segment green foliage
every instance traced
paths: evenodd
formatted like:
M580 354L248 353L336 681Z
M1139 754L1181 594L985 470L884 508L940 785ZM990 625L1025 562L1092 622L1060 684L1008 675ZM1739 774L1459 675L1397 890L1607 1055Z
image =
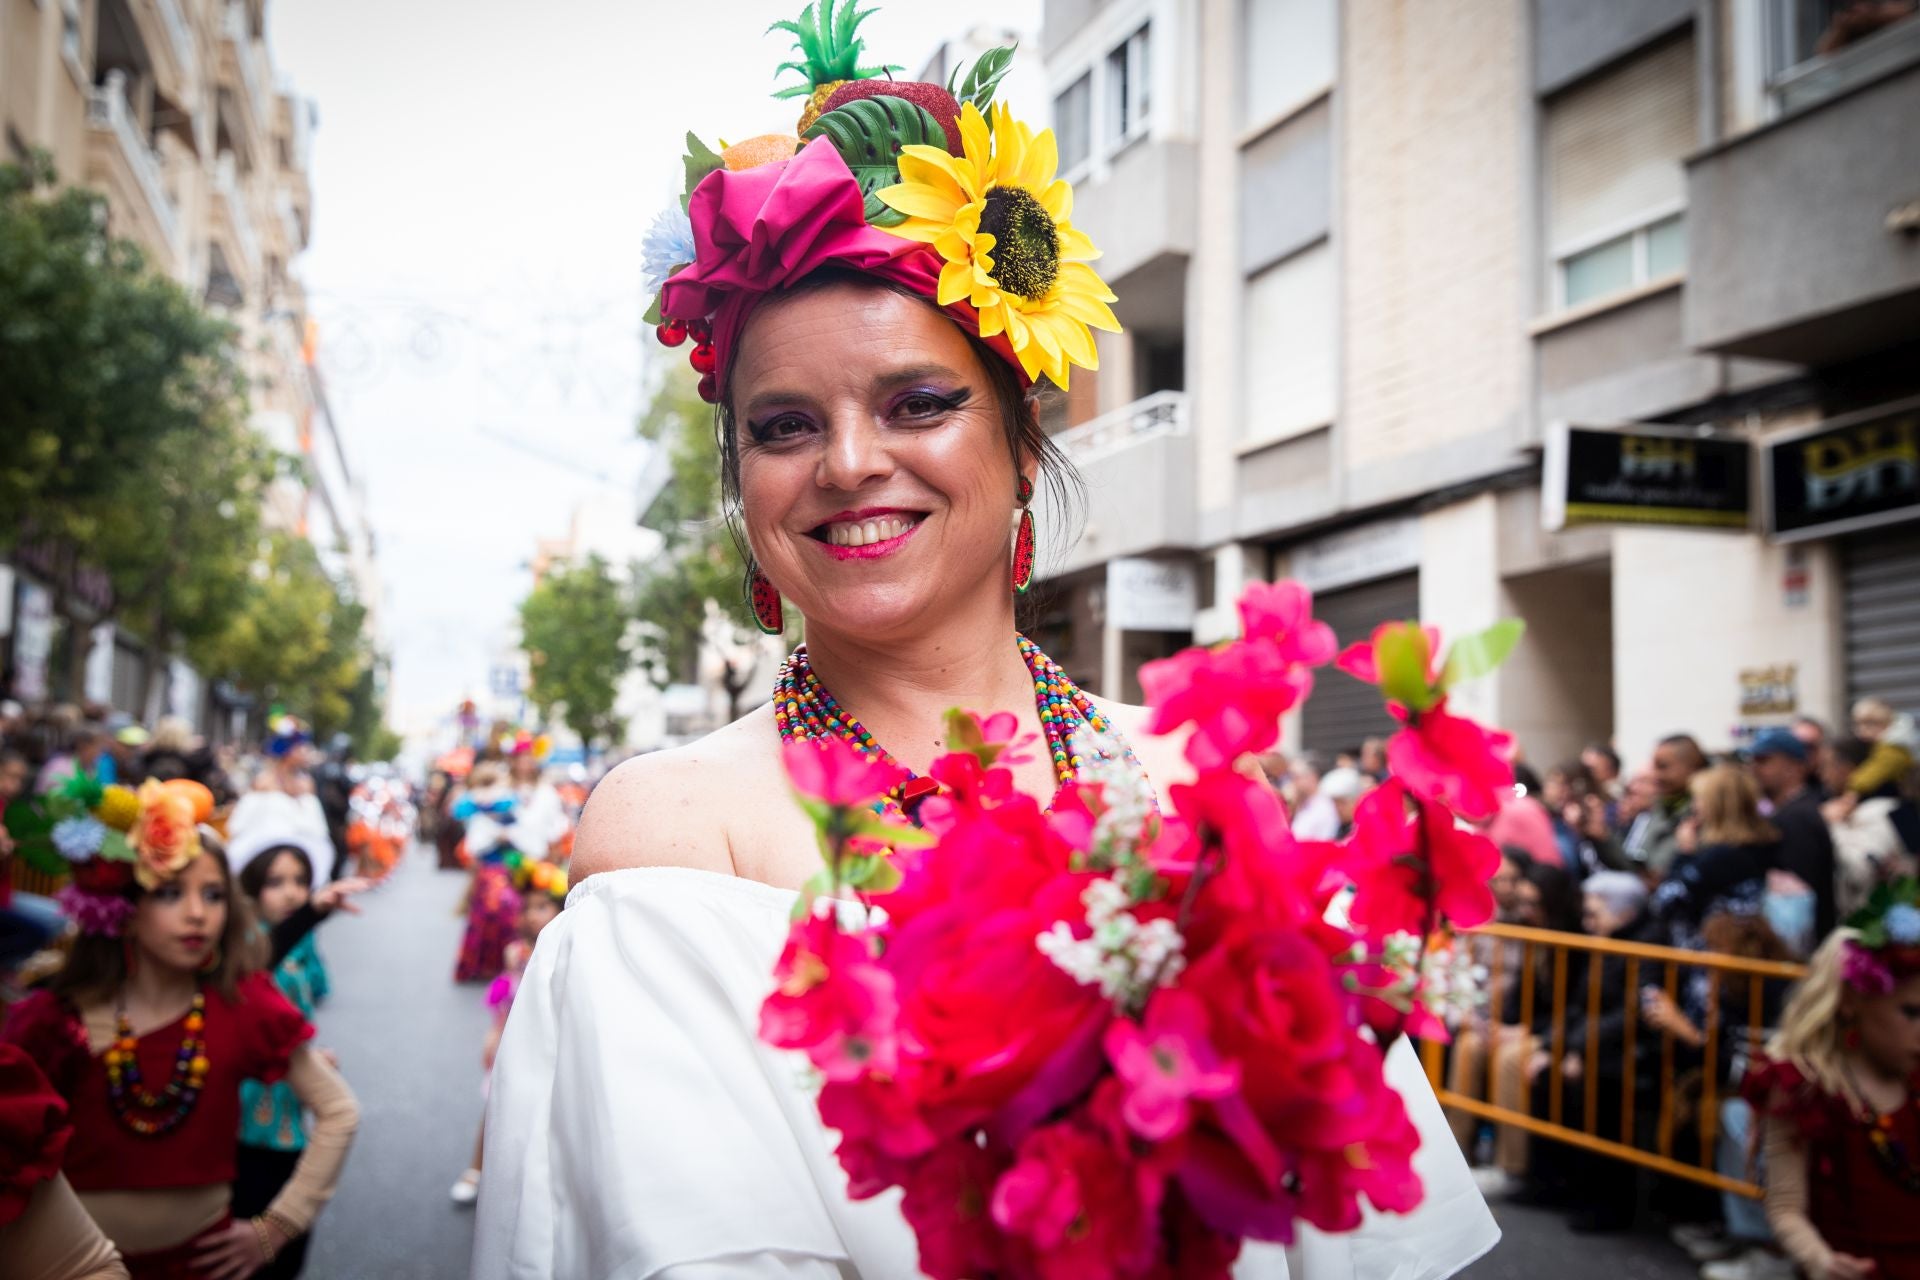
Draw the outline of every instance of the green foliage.
M686 152L682 159L685 177L684 187L680 202L683 212L688 209L691 195L700 182L710 174L725 167L723 158L700 140L692 131L686 134Z
M948 92L962 103L971 101L983 115L989 110L999 84L1009 70L1018 43L1012 46L997 47L986 51L975 61L962 78L962 67L957 66L947 85Z
M663 535L663 553L654 571L639 580L634 611L644 626L640 652L650 679L658 686L693 680L696 673L707 599L717 602L732 625L744 631L752 625L743 594L744 566L721 512L720 463L712 432L713 409L699 397L692 371L681 365L671 371L638 422L639 434L667 453L672 475L646 515L646 523Z
M1380 689L1389 701L1400 703L1415 712L1428 711L1438 700L1438 696L1429 683L1428 676L1431 654L1428 638L1419 624L1412 622L1389 623L1381 628L1374 642Z
M0 454L0 512L23 513L26 521L0 520L0 548L26 533L60 542L88 544L127 498L130 478L151 466L156 451L196 439L209 424L237 420L243 402L239 375L229 352L231 328L198 308L190 295L172 280L147 269L137 245L106 235L99 196L79 189L53 190L54 173L43 157L28 167L0 165L0 418L7 446Z
M624 730L624 724L613 712L620 680L631 664L631 648L627 638L632 608L625 589L600 557L591 557L583 564L556 568L548 573L520 605L523 650L528 653L531 671L530 698L544 717L558 713L583 742L612 741Z
M856 99L821 115L803 136L807 138L828 137L858 182L865 197L865 221L877 226L893 226L904 222L907 216L881 202L875 192L899 183L898 156L905 145L930 145L944 150L947 144L945 128L924 108L903 98L885 95Z
M1524 633L1525 623L1518 619L1503 619L1483 631L1459 638L1450 646L1440 684L1442 691L1450 689L1460 681L1477 679L1492 673L1509 657Z

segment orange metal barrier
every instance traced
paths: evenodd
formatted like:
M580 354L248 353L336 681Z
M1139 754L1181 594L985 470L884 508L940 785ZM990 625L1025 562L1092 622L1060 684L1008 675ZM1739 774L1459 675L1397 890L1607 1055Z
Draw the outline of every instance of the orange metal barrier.
M1502 1031L1502 1009L1490 1006L1474 1034L1482 1036L1487 1064L1465 1091L1446 1086L1447 1046L1437 1041L1422 1042L1422 1057L1439 1101L1449 1110L1593 1151L1722 1190L1759 1198L1762 1189L1751 1181L1727 1177L1713 1168L1720 1100L1715 1070L1701 1071L1697 1124L1698 1146L1689 1159L1675 1157L1677 1089L1675 1037L1641 1024L1641 975L1658 973L1657 986L1677 1003L1683 971L1704 972L1709 992L1701 1052L1709 1066L1719 1061L1722 1037L1739 1036L1756 1049L1766 1033L1762 1020L1766 983L1787 984L1804 977L1804 966L1491 923L1464 934L1488 940L1488 991L1501 993L1505 978L1518 983L1519 1022ZM1619 1123L1600 1131L1602 1066L1598 1039L1604 966L1611 957L1624 964L1624 1025L1617 1051L1619 1062L1604 1064L1619 1081ZM1497 1102L1495 1044L1503 1042L1544 1048L1550 1053L1547 1116L1533 1115L1527 1104L1534 1091L1528 1086L1518 1107ZM1635 1111L1641 1097L1637 1043L1646 1036L1660 1037L1655 1121L1647 1133ZM1577 1081L1569 1081L1563 1068L1570 1003L1585 1019L1585 1051ZM1745 984L1746 1021L1724 1028L1720 1011L1726 992L1737 991ZM1565 1122L1567 1084L1580 1090L1578 1126ZM1536 1000L1550 999L1548 1026L1534 1039ZM1577 955L1586 974L1585 993L1568 991Z
M52 875L41 872L27 866L22 859L16 857L11 860L9 877L12 887L16 891L52 897L66 882L68 878L66 874Z

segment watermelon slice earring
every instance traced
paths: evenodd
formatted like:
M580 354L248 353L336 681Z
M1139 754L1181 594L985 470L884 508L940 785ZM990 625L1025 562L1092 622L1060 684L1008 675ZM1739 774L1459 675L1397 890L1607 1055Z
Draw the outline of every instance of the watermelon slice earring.
M750 572L747 587L748 604L757 627L764 634L779 635L784 633L784 623L782 599L770 581L756 565Z
M1036 540L1034 518L1029 505L1034 493L1033 483L1022 475L1018 481L1017 499L1023 508L1017 530L1012 563L1012 588L1015 594L1025 595L1031 586L1035 562Z

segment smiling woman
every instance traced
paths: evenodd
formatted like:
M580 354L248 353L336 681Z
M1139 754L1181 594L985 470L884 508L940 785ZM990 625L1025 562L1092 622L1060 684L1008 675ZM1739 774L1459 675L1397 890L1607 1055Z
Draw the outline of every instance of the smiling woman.
M1030 501L1042 482L1070 497L1078 483L1034 413L1036 378L1065 384L1070 366L1097 363L1090 327L1117 329L1087 236L1070 226L1071 190L1054 178L1055 144L991 101L997 75L975 68L958 87L859 80L858 12L815 0L798 22L810 115L804 133L741 163L689 140L690 259L666 278L658 305L662 342L688 350L715 413L726 507L749 559L748 595L763 626L777 631L791 603L807 637L782 669L772 702L695 744L626 762L596 788L577 829L569 910L546 931L526 973L494 1067L475 1255L475 1277L909 1277L926 1263L896 1199L851 1190L793 1064L752 1034L802 886L821 864L814 826L786 786L782 746L809 739L846 741L894 782L876 805L896 828L919 822L953 707L988 716L1008 741L1045 745L1004 755L1012 786L1049 809L1087 769L1130 778L1161 804L1192 772L1177 742L1144 734L1145 712L1087 695L1015 627L1015 602L1032 567ZM1306 1280L1379 1273L1424 1280L1451 1274L1489 1245L1492 1228L1451 1142L1437 1141L1427 1213L1304 1251ZM1424 1128L1444 1126L1417 1072L1398 1082ZM1288 1275L1278 1249L1243 1263L1243 1275Z

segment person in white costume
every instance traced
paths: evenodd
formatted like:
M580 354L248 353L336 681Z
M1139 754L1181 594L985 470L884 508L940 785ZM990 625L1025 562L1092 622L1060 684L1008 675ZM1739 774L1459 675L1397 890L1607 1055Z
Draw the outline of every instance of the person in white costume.
M1041 705L1124 737L1162 801L1190 773L1177 743L1144 734L1145 711L1083 696L1036 702L1036 678L1052 664L1016 645L1014 611L1034 485L1073 481L1069 465L1040 429L1029 384L1035 370L1005 334L989 345L969 304L938 305L939 264L876 250L877 229L833 224L860 196L808 221L780 202L804 201L812 172L838 160L816 140L791 160L706 177L689 209L699 254L740 254L727 265L698 258L667 283L662 304L670 344L694 327L696 366L709 361L726 497L748 548L755 615L777 629L781 602L804 617L806 645L785 670L774 701L693 745L629 760L597 787L578 826L567 910L543 932L523 979L494 1066L472 1268L473 1280L732 1280L777 1277L898 1280L918 1275L916 1243L893 1194L853 1202L807 1083L805 1059L766 1047L755 1031L799 886L820 866L813 828L789 792L779 757L785 736L850 735L921 777L942 749L946 711L1008 712L1044 743ZM1500 1238L1409 1046L1393 1049L1388 1069L1420 1131L1425 1202L1411 1215L1374 1215L1355 1233L1327 1237L1304 1227L1294 1247L1249 1245L1235 1274L1296 1280L1442 1280L1486 1253ZM1015 785L1044 803L1074 771L1042 749L1014 768ZM1060 382L1084 325L1030 361ZM756 225L730 236L710 224L748 207ZM1064 233L1030 241L1043 256L1071 243ZM1011 258L1020 231L1003 225Z

